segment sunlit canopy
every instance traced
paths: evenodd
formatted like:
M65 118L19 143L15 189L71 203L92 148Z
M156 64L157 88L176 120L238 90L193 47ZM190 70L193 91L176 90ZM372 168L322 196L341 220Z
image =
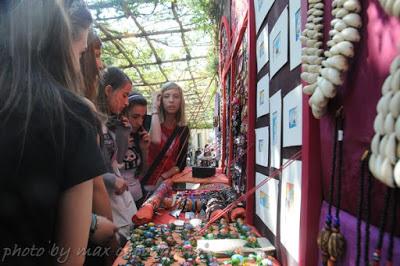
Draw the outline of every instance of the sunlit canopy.
M145 1L119 0L89 0L88 4L93 14L95 21L94 25L103 42L103 59L106 64L123 68L133 81L134 89L139 91L150 100L152 92L158 90L162 84L168 81L175 81L183 87L187 106L187 117L191 127L200 127L211 126L212 122L213 98L216 88L215 46L214 23L204 11L207 1L185 0L180 1L152 0Z

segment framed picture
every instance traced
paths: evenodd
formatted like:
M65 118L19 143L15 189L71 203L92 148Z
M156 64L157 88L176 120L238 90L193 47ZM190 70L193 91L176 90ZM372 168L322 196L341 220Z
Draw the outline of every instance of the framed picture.
M275 1L276 0L254 0L254 4L256 21L256 32L258 32L260 28L270 9Z
M270 179L269 181L256 191L255 199L256 205L256 214L271 231L276 236L277 218L278 215L277 210L278 205L279 185L279 180L274 179ZM268 177L260 173L256 172L256 186Z
M281 164L280 162L281 158L281 107L282 103L281 94L281 89L270 98L270 120L271 134L270 138L271 146L271 161L270 166L275 168L279 168Z
M268 24L267 24L262 31L259 36L257 40L257 46L256 50L257 58L257 71L259 72L262 68L269 60L269 52L268 45L269 47L268 38Z
M281 69L283 65L285 65L288 59L288 11L286 7L283 11L272 29L269 37L270 45L269 47L270 51L270 72L271 78Z
M281 230L281 242L285 247L291 256L298 262L299 258L300 219L301 209L301 161L294 161L282 171L281 187L280 214L280 228L284 228L286 230ZM288 160L284 159L283 161L284 165Z
M289 11L290 25L289 23L290 31L290 70L292 70L298 66L301 62L301 43L300 39L301 33L301 0L289 0Z
M256 109L257 114L257 118L267 114L269 113L269 74L266 74L257 84L257 111Z
M299 85L285 96L283 100L283 147L298 146L302 145L302 89L301 85Z
M268 146L269 136L268 127L262 127L264 128L259 128L255 129L256 133L256 164L266 167L268 167Z
M260 105L263 105L265 101L264 102L265 94L265 90L263 89L261 89L259 93L259 97Z

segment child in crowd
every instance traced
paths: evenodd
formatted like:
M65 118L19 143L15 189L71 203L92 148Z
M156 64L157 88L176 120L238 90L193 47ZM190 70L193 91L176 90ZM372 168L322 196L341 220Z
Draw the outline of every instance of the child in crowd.
M118 165L117 157L118 151L116 139L116 130L121 124L119 117L124 108L128 105L128 96L132 88L132 84L128 76L121 70L115 67L107 67L100 76L100 84L96 103L99 111L107 117L106 123L103 127L102 143L104 156L108 172L103 176L110 199L112 210L114 224L119 228L119 233L122 238L120 243L123 243L129 235L130 225L132 225L131 217L137 212L135 203L128 189L128 184L121 174Z
M128 132L129 138L123 137L122 140L128 139L127 143L121 143L121 149L118 151L123 155L121 167L121 172L128 184L128 187L135 201L138 208L140 207L143 196L140 180L143 176L147 169L148 152L150 143L150 136L144 127L144 122L147 115L147 101L139 92L134 92L129 95L128 99L129 105L123 112L129 123L130 131ZM121 142L120 141L117 134L117 142Z

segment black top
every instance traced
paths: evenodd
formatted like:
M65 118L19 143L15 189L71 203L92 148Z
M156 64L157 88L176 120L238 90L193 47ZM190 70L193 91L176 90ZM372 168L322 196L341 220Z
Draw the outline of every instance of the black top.
M0 265L51 265L55 260L53 256L57 256L55 240L56 240L55 225L60 197L65 190L85 181L105 173L104 161L96 141L95 119L90 109L69 92L63 91L61 96L66 108L74 111L75 115L65 112L65 124L64 131L61 123L52 119L43 107L43 103L35 104L24 143L23 134L21 130L24 120L19 114L14 113L7 122L5 127L0 129ZM81 221L76 220L77 225Z
M138 177L139 176L142 165L142 157L140 148L139 144L140 140L140 137L138 133L131 133L129 136L128 144L123 161L124 163L124 170L128 171L132 171L134 175L134 177Z

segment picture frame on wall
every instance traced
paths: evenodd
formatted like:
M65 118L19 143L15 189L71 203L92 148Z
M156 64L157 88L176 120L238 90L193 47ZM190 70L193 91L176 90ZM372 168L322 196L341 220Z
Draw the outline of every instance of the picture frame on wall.
M279 180L271 178L262 186L256 192L255 198L256 206L256 214L274 235L276 235L277 222L278 212L278 207L279 201L278 203L279 187ZM260 184L264 180L269 177L260 173L256 172L256 186Z
M296 146L302 146L302 87L303 86L299 85L285 96L283 100L283 147Z
M259 128L255 129L256 141L255 145L256 151L256 164L266 167L268 167L268 163L269 157L268 159L269 138L269 134L268 127L261 127L263 128Z
M301 33L301 0L289 0L289 11L290 25L289 23L290 31L290 41L289 39L290 47L290 70L292 70L301 64L301 43L300 39Z
M268 24L267 24L262 31L259 36L257 40L256 48L257 60L257 72L259 72L262 68L269 60L269 50L268 45L269 47L268 34Z
M282 171L280 207L280 228L285 228L285 230L281 230L280 241L294 260L298 263L299 259L300 230L301 199L301 161L295 160ZM282 164L286 164L289 160L284 159Z
M282 105L281 90L280 90L270 97L270 126L271 134L270 132L271 153L270 157L271 157L270 167L280 168L281 162L280 164L281 158L281 118L282 114L281 113Z
M267 114L269 113L269 74L264 75L257 84L257 108L256 110L257 114L257 118Z
M276 0L254 0L255 17L256 23L256 32L258 32L262 24L268 13L275 1Z
M288 9L286 6L273 27L269 36L270 63L270 79L287 63L288 57Z

